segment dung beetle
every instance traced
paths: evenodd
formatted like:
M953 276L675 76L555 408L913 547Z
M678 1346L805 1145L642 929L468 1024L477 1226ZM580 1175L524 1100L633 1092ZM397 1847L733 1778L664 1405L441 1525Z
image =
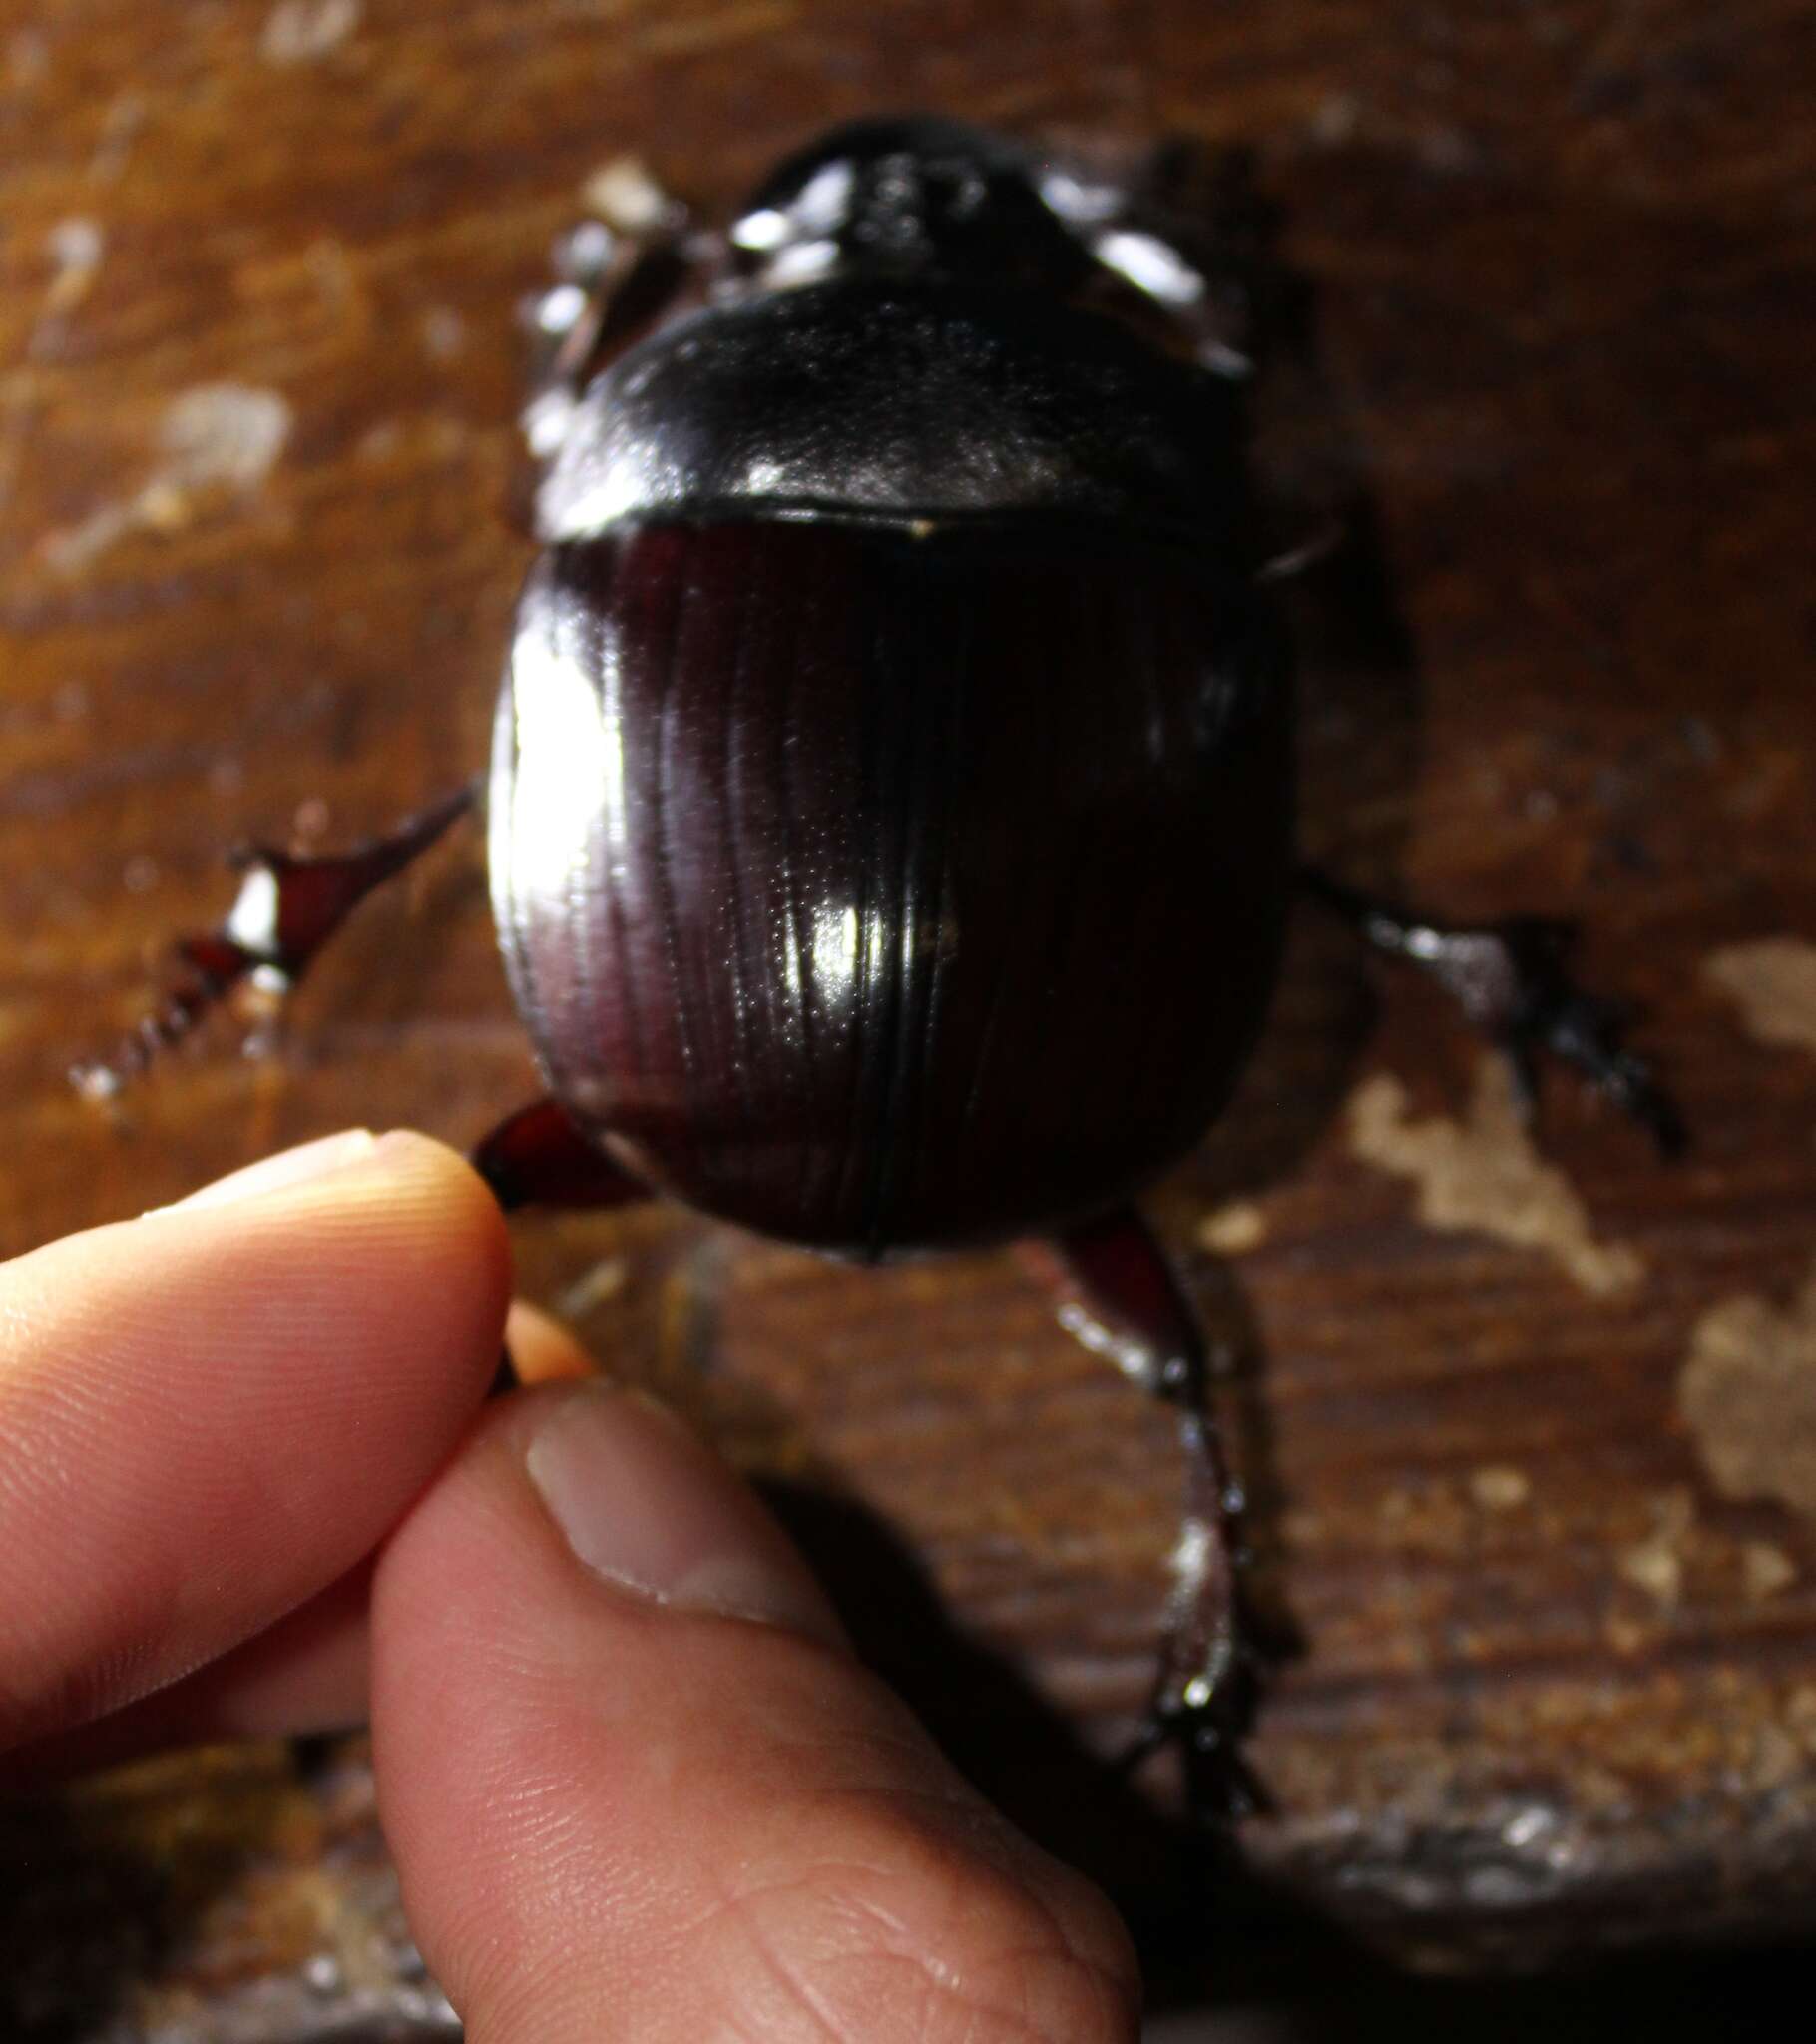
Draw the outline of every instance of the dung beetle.
M564 242L559 281L534 304L540 358L523 424L537 460L536 557L519 603L498 711L488 798L491 887L508 975L548 1087L474 1153L504 1204L614 1205L660 1193L769 1236L854 1259L1029 1241L1074 1332L1180 1411L1188 1479L1174 1600L1148 1731L1226 1753L1246 1689L1228 1525L1239 1508L1207 1405L1205 1349L1189 1303L1131 1199L1196 1144L1232 1090L1263 1022L1294 894L1305 881L1370 941L1430 969L1526 1074L1541 1047L1574 1060L1670 1143L1675 1118L1605 1010L1565 976L1557 927L1524 919L1467 931L1390 909L1294 864L1291 680L1243 452L1243 355L1223 316L1229 295L1125 186L1094 179L996 136L932 119L841 127L779 166L721 233L648 188L636 235L589 222ZM388 837L339 858L256 851L225 925L183 945L184 979L116 1060L80 1076L109 1091L247 977L290 986L351 907L479 800L467 787Z

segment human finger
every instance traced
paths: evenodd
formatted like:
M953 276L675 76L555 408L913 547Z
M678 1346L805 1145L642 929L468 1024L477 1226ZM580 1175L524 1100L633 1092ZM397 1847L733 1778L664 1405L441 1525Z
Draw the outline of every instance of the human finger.
M354 1134L268 1160L177 1207L66 1239L0 1267L0 1750L98 1718L164 1686L256 1634L352 1569L394 1522L454 1445L495 1370L509 1291L509 1244L497 1206L461 1159L423 1136Z
M374 1743L381 1808L414 1934L478 2044L595 2044L730 2037L858 2044L1128 2044L1136 2034L1138 1992L1127 1936L1103 1897L1019 1836L960 1780L902 1705L857 1663L805 1567L755 1499L679 1421L632 1393L565 1384L515 1397L489 1414L381 1553L372 1602Z
M0 1760L0 1780L79 1773L164 1749L206 1742L326 1734L363 1724L368 1716L370 1558L284 1618L203 1667L99 1720L33 1743ZM519 1301L512 1305L506 1326L506 1348L525 1381L544 1382L599 1374L597 1366L569 1332L550 1316Z

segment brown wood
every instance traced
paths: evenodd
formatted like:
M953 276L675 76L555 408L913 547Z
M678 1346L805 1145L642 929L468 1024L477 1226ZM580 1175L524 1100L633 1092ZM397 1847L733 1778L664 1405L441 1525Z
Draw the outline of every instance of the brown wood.
M851 5L851 0L635 0L610 8L296 0L206 9L23 0L0 29L0 1058L7 1115L0 1249L155 1205L264 1149L350 1123L412 1123L465 1143L530 1090L469 841L360 916L296 1005L287 1054L255 1066L217 1043L107 1113L69 1093L62 1068L135 1017L161 939L220 912L223 848L251 832L345 840L439 793L478 766L524 544L509 528L518 348L511 315L591 174L627 153L711 204L827 120L904 102L1119 146L1164 133L1253 146L1309 322L1268 396L1268 466L1290 517L1342 496L1355 536L1293 599L1306 665L1309 835L1335 861L1461 916L1519 907L1581 915L1593 980L1635 1001L1696 1137L1677 1168L1565 1082L1548 1089L1541 1166L1472 1047L1425 988L1371 982L1339 932L1304 919L1267 1051L1228 1121L1154 1208L1217 1324L1244 1330L1235 1443L1256 1494L1257 1594L1290 1646L1268 1685L1251 1756L1277 1806L1239 1839L1287 1966L1333 1925L1446 1965L1808 1928L1816 1911L1816 785L1807 549L1816 505L1810 12L1781 0L1529 10ZM571 1304L603 1356L681 1397L752 1467L785 1480L864 1637L981 1781L1156 1927L1186 1890L1152 1802L1099 1771L1142 1694L1172 1523L1170 1428L1059 1332L1009 1256L862 1274L649 1211L519 1228L524 1288ZM201 2005L256 2034L294 2036L360 2003L432 2032L435 2004L399 2002L396 1927L355 1757L311 1788L267 1753L102 1784L0 1831L0 2006L150 2017Z

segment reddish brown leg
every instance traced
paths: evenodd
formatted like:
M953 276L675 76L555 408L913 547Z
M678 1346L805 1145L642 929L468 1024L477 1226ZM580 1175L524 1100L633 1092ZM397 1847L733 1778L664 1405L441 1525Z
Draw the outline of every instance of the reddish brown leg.
M652 1198L651 1187L616 1164L585 1136L557 1101L545 1096L510 1115L486 1136L471 1153L471 1162L508 1213L536 1205L570 1210L611 1208Z
M532 1206L571 1210L615 1208L654 1197L650 1187L617 1165L587 1138L557 1101L545 1096L514 1112L490 1132L470 1153L470 1161L508 1214ZM507 1347L492 1385L494 1396L515 1388L519 1381Z
M1188 1793L1194 1815L1236 1816L1255 1806L1260 1794L1236 1748L1249 1714L1249 1658L1242 1636L1236 1578L1242 1493L1230 1477L1210 1404L1207 1354L1199 1322L1149 1226L1131 1208L1024 1248L1026 1262L1059 1298L1061 1323L1089 1349L1110 1359L1135 1382L1177 1408L1185 1469L1184 1501L1160 1663L1145 1725L1128 1759L1133 1766L1163 1743L1176 1743L1186 1761Z
M553 249L554 283L524 302L519 312L532 340L528 398L520 417L532 457L546 462L559 450L587 381L605 359L668 308L698 266L718 260L723 251L717 236L692 231L685 207L647 181L631 197L636 220L587 218L561 236Z
M370 892L413 862L476 804L478 782L468 784L387 835L340 855L301 856L258 845L232 853L231 863L243 875L237 897L221 927L209 934L180 940L175 948L180 971L175 985L109 1060L78 1064L70 1071L73 1084L95 1098L111 1097L167 1050L185 1038L241 983L248 980L273 993L288 992L354 907Z

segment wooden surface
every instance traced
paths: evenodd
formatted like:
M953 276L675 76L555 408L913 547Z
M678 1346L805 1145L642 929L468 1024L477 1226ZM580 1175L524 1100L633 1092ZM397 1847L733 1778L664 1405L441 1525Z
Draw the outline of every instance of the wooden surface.
M366 0L150 7L123 0L14 0L0 25L0 1250L139 1210L270 1147L351 1123L412 1123L464 1143L529 1089L470 840L360 919L296 1005L290 1050L256 1066L222 1039L108 1116L68 1093L62 1068L136 1015L160 938L219 912L223 847L252 831L344 840L441 791L478 765L524 544L509 528L518 350L511 314L592 173L628 153L710 205L828 120L905 103L1115 146L1161 134L1253 148L1302 331L1266 395L1268 467L1287 510L1343 497L1353 537L1292 601L1305 664L1307 836L1329 857L1459 915L1531 907L1581 916L1594 982L1633 1000L1696 1136L1677 1168L1566 1083L1547 1090L1543 1163L1511 1125L1493 1073L1424 988L1374 981L1333 929L1300 929L1268 1046L1228 1121L1154 1206L1213 1321L1243 1349L1230 1414L1256 1502L1257 1594L1282 1642L1251 1749L1275 1812L1246 1826L1216 1896L1288 1970L1340 1931L1446 1966L1808 1929L1816 1917L1816 644L1808 583L1816 456L1811 16L1788 1L1546 8L854 5L852 0L529 0L517 6ZM656 1379L784 1489L867 1644L972 1771L1034 1830L1111 1883L1158 1954L1197 1943L1159 1778L1128 1792L1098 1768L1141 1696L1172 1531L1169 1427L1058 1331L1007 1256L862 1274L653 1213L520 1228L523 1287L568 1308L616 1369ZM165 1766L4 1820L0 1869L9 2035L85 2035L181 2017L207 2035L309 2035L353 2010L432 2034L446 2013L410 1983L356 1750L311 1787L271 1753Z

